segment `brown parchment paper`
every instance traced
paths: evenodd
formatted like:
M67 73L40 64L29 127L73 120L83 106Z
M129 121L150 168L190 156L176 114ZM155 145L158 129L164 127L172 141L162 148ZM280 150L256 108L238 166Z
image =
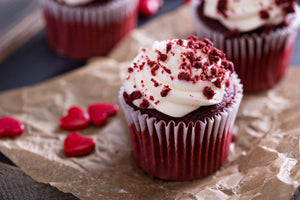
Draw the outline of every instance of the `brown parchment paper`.
M58 126L59 119L67 110L71 106L76 104L85 107L92 102L103 101L118 103L117 97L124 75L125 68L141 46L148 46L155 40L171 38L184 38L193 32L188 7L183 7L174 12L153 21L140 29L135 31L118 45L116 49L111 53L110 58L94 59L84 68L41 84L31 87L18 89L0 94L0 115L11 115L22 121L26 126L26 132L20 137L15 139L5 138L0 140L0 150L25 172L38 181L50 184L65 192L69 192L82 199L187 199L289 199L296 190L300 180L300 122L300 89L300 69L291 69L284 80L273 89L265 92L245 95L239 112L234 130L238 135L236 142L231 144L231 151L227 164L218 172L204 179L185 182L171 182L155 179L147 175L135 165L128 130L121 111L116 117L111 118L105 126L101 128L91 127L80 132L85 135L93 138L96 142L96 149L94 153L83 157L75 158L69 158L64 155L63 148L63 142L68 132L60 130Z

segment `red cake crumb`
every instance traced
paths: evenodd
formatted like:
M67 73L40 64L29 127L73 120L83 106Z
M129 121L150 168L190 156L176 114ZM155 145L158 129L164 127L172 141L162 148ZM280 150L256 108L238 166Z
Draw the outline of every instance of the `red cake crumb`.
M129 95L130 100L133 101L137 99L140 99L142 97L142 93L138 90L137 90L133 92Z
M151 73L154 77L156 75L156 71L159 69L159 65L157 64L151 69Z
M172 48L172 44L169 42L166 47L166 51L167 55L171 50Z
M221 79L219 78L214 81L214 85L218 88L221 88Z
M141 102L140 107L146 109L150 106L149 102L145 99L143 99L142 104Z
M163 62L167 60L168 56L167 55L160 52L161 51L156 50L156 51L159 55L158 56L158 60L164 61Z
M179 80L183 80L190 81L191 79L191 75L186 72L181 72L178 74L178 78Z
M203 95L208 99L212 99L215 94L215 93L211 88L211 87L206 86L203 90Z
M202 65L200 62L195 62L193 66L194 68L199 69L203 66Z
M151 81L154 83L154 87L158 87L159 85L159 83L155 80L152 78L151 77Z
M171 92L171 88L168 87L170 86L165 86L163 90L162 90L160 94L162 97L166 97L168 94L170 90Z
M228 17L226 13L227 7L227 0L218 0L217 9L219 13L221 13L226 19Z
M264 19L269 19L270 16L268 11L266 10L262 10L258 13L260 14L260 18L266 20Z
M133 72L133 68L129 67L128 69L128 73L132 73Z
M181 39L180 38L177 42L178 45L182 46L183 44L183 40Z

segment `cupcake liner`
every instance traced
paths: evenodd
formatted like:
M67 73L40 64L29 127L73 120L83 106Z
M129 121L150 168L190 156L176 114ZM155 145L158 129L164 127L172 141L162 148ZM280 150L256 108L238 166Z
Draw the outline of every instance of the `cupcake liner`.
M241 37L230 38L228 39L225 34L213 30L202 22L197 13L197 8L202 1L193 1L192 8L192 16L196 35L200 38L208 38L214 43L216 47L226 53L228 59L233 61L236 71L244 86L244 91L257 91L271 88L284 76L289 66L300 22L300 15L296 14L296 19L287 27L275 30L268 34L260 34L254 33L242 35ZM299 13L298 6L295 12Z
M54 0L41 0L46 24L46 30L49 46L59 54L74 59L86 59L95 56L102 56L107 54L117 42L136 26L137 22L137 10L138 0L115 0L104 5L78 6L70 6L61 4Z
M129 126L130 133L133 147L134 154L137 164L146 172L155 177L168 180L176 180L181 181L186 180L190 180L207 176L216 171L225 164L228 154L231 141L231 132L242 97L242 86L235 73L233 76L233 84L235 84L237 92L234 100L230 106L226 108L220 113L213 117L207 118L203 121L189 122L187 126L183 121L176 124L173 120L167 123L163 120L158 121L157 119L146 114L141 114L140 110L135 110L125 102L123 97L124 87L121 88L119 95L119 100Z

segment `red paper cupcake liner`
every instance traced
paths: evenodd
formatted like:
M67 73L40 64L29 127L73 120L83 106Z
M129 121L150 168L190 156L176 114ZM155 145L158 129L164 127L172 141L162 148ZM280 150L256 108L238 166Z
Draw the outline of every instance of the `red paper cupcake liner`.
M44 16L46 25L46 31L48 42L51 48L59 54L69 58L81 60L96 56L104 56L129 32L136 27L137 21L137 10L138 0L116 0L104 5L86 6L70 6L61 4L54 0L42 0L42 4L44 12Z
M229 60L233 61L236 71L244 86L244 90L249 92L262 90L272 88L285 74L289 66L300 21L300 16L298 6L296 13L296 19L288 26L284 28L276 30L268 34L259 34L255 33L251 34L247 34L240 37L230 38L226 38L225 34L213 30L201 21L198 16L197 9L201 1L193 1L192 10L193 21L196 35L200 38L207 38L211 40L217 48L224 52Z
M146 172L155 177L167 180L175 180L179 181L196 179L210 175L224 165L228 156L231 139L231 132L242 97L242 86L235 73L232 78L237 90L233 103L222 112L214 117L207 118L203 121L189 122L187 126L183 121L177 124L173 121L167 123L163 120L159 121L157 119L146 114L141 114L140 110L135 110L125 102L123 97L124 89L122 86L119 95L119 100L129 126L134 154L137 164Z

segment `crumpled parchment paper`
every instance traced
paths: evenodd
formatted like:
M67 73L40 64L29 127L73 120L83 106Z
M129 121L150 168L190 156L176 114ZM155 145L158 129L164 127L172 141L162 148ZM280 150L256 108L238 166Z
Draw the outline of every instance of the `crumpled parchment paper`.
M60 130L58 123L60 117L64 115L69 107L73 105L79 105L86 108L88 104L99 101L106 101L118 104L117 95L124 76L124 70L141 46L146 47L151 45L153 41L171 38L185 38L193 32L189 14L189 8L183 7L174 12L153 21L140 29L135 31L118 45L108 58L99 58L91 60L87 66L71 73L32 87L18 89L0 94L0 115L11 115L22 121L26 126L25 134L18 138L1 138L0 143L0 151L4 154L29 175L38 181L50 184L65 192L69 192L82 199L197 199L288 199L292 196L300 182L300 100L299 79L300 69L291 68L285 79L272 90L258 93L245 95L239 112L234 130L238 135L236 142L231 144L231 151L227 164L219 171L211 176L199 180L184 182L173 182L156 179L146 174L135 165L127 126L121 111L102 128L91 127L80 132L84 135L91 137L96 141L96 150L91 155L75 158L69 158L65 156L63 149L63 142L68 132Z

